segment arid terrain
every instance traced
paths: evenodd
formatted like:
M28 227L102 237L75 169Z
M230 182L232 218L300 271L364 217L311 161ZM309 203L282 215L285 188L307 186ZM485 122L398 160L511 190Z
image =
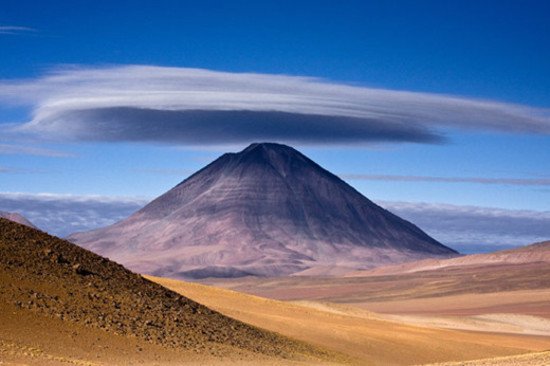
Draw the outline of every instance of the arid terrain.
M471 358L486 358L491 356L487 350L478 355L468 354L467 350L475 353L472 345L465 346L466 342L505 347L543 351L548 349L550 337L550 267L547 260L550 243L546 242L507 251L442 260L428 260L348 274L342 277L300 276L268 279L252 278L224 280L212 279L207 282L253 295L285 301L279 303L334 312L355 318L351 323L354 327L361 322L372 322L359 327L363 333L378 329L370 335L363 334L365 344L371 344L377 338L395 332L391 342L402 342L406 337L400 327L407 326L417 355L434 357L433 349L441 351L438 355L456 361ZM490 359L464 365L547 365L548 353L512 358ZM342 347L351 340L356 343L346 346L356 354L365 349L357 335L347 338L353 332L347 330L342 333L342 338L328 343ZM422 352L422 332L434 332L430 336L432 348ZM309 334L311 343L323 344L323 331L319 329ZM205 300L205 304L241 319L237 314L223 308L231 305L210 303ZM452 344L447 336L456 337L465 343L450 350L444 348ZM413 361L417 364L446 361L425 358ZM326 331L329 337L339 337L330 327ZM372 324L386 321L385 326L377 327ZM312 320L313 324L326 324L326 321ZM376 353L371 351L364 354L367 359ZM265 320L264 327L269 329L270 320ZM407 347L401 344L397 347L405 352ZM409 353L405 359L411 360L415 357ZM376 360L382 364L395 362ZM381 352L385 347L379 346L377 350ZM305 318L313 319L309 312ZM285 331L292 332L290 325ZM307 336L295 337L306 340ZM491 354L496 356L502 349ZM460 350L465 354L457 355Z
M513 249L504 250L481 254L476 254L460 256L455 258L441 259L427 259L419 261L405 263L385 266L369 270L359 271L354 271L346 274L346 277L363 277L368 276L412 273L447 268L459 268L500 265L508 266L513 265L550 263L550 241L545 241Z
M362 365L405 365L484 358L525 353L531 351L542 351L550 348L550 324L546 324L544 330L546 336L535 335L519 332L510 332L501 324L499 319L488 319L484 322L480 321L476 330L450 330L438 324L430 325L426 324L414 325L410 319L378 314L350 305L309 301L278 301L204 285L160 278L149 277L153 280L225 314L248 323L339 352L351 355L353 364ZM534 322L529 326L536 327Z
M524 354L524 355L501 357L491 358L469 361L441 363L426 365L424 366L546 366L550 364L550 352L535 352L537 353Z
M206 363L226 361L264 363L284 360L290 364L297 362L329 363L339 359L336 355L298 341L248 325L225 316L127 270L122 266L55 237L5 219L0 219L0 360L5 363L42 365L55 364L105 365Z
M211 280L206 282L248 293L281 300L302 300L321 301L355 305L371 311L394 314L423 315L452 315L461 316L494 313L513 313L550 318L550 267L548 257L550 242L544 242L512 250L480 255L473 255L443 260L427 260L376 269L370 271L354 272L344 276L334 277L307 276L265 279L257 278L249 278L226 280Z
M391 274L381 274L379 270L338 277L300 276L281 278L249 278L214 281L219 285L234 288L251 294L201 284L135 274L117 264L67 242L22 225L0 218L0 324L0 362L7 365L294 365L495 365L542 366L548 364L550 344L550 270L544 261L443 266L429 270L410 271L410 263L405 274L391 268ZM528 256L533 259L537 250L546 250L546 244L520 249L532 251Z
M96 0L80 1L0 0L0 309L0 366L550 366L550 0L462 1L441 0L261 1Z

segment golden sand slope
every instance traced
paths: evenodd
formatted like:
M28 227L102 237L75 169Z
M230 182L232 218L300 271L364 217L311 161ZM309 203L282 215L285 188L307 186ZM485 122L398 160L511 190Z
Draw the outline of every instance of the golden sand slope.
M357 365L400 365L475 359L517 354L533 351L540 351L550 348L550 338L544 337L457 331L415 326L393 321L386 320L373 313L351 306L305 302L293 303L273 300L208 286L160 278L148 277L160 284L232 317L251 324L350 355Z
M386 315L385 318L408 323L440 328L470 330L485 332L490 332L540 335L550 337L550 319L527 315L503 313L501 314L496 313L494 314L488 314L472 316L445 316L391 315Z
M504 357L500 357L488 359L484 359L465 362L454 362L433 364L424 366L546 366L550 365L550 352L542 352L538 353L534 353L516 356Z

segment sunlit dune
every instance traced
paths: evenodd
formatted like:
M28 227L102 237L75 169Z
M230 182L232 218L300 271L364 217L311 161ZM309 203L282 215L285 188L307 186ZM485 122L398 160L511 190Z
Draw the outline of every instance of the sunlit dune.
M298 339L336 351L350 355L353 363L360 365L401 365L475 359L525 353L531 351L541 351L550 348L550 338L541 336L532 336L491 332L479 332L450 330L433 327L412 325L403 320L390 320L384 315L379 315L351 305L310 302L287 302L268 299L204 285L154 277L148 278L236 319Z

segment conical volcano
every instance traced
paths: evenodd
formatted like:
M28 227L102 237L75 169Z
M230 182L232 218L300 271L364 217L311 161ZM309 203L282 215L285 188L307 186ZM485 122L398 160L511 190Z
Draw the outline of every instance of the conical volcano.
M410 222L400 218L372 202L342 180L291 147L272 143L255 143L238 153L227 153L162 195L128 218L106 228L72 235L71 240L84 247L122 263L135 271L176 278L231 277L248 275L275 276L291 274L313 269L348 268L366 268L429 257L442 257L456 255L455 251L439 243Z

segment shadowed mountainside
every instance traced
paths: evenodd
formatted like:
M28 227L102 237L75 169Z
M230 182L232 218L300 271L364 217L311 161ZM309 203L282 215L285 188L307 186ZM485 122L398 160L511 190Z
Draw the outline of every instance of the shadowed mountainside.
M178 278L235 277L248 275L271 276L286 275L317 267L322 268L338 267L360 269L430 257L448 257L458 254L434 240L417 227L373 203L339 178L324 169L293 148L281 144L262 143L251 145L241 152L225 154L128 218L109 227L70 236L70 240L86 248L120 262L137 272Z
M63 320L69 330L72 324L86 328L102 330L113 335L124 336L179 350L193 350L207 354L214 354L222 349L231 349L277 357L293 358L302 355L323 355L323 353L309 346L257 328L227 317L127 270L122 266L65 241L19 224L0 218L0 305L2 309L13 309L21 314L16 320L22 319L29 314L37 314L43 319ZM39 333L48 329L33 329Z

